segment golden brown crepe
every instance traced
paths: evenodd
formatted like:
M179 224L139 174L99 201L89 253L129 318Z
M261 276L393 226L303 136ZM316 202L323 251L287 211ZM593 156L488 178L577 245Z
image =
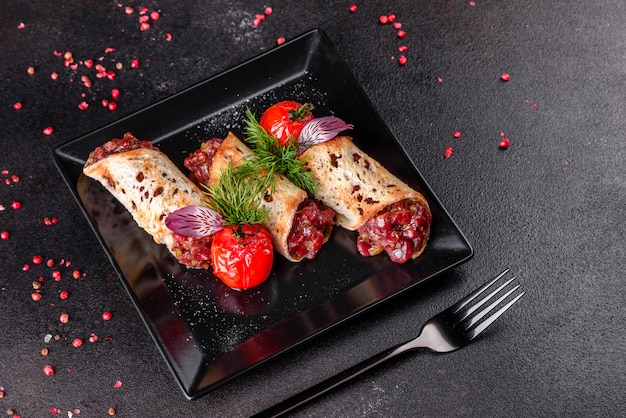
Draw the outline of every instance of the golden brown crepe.
M379 163L356 146L350 137L340 136L333 139L313 146L306 150L300 157L305 163L306 168L313 173L318 186L314 196L323 203L337 212L337 224L349 230L357 230L389 205L408 199L416 201L428 208L428 203L422 194L414 190L392 174ZM412 258L417 257L425 248L429 231L428 230L422 244L412 253ZM381 247L378 252L382 251Z
M203 205L203 193L192 181L187 178L165 154L158 150L141 147L120 152L115 152L101 159L94 158L95 152L91 154L83 169L83 173L101 183L131 214L136 223L149 234L159 244L164 244L176 258L180 258L180 245L173 231L166 227L165 219L169 213L189 205ZM198 263L184 263L192 267L208 268L208 262ZM136 140L131 134L127 134L124 139Z
M289 254L288 247L288 238L292 228L296 214L301 203L305 201L308 197L307 193L293 184L284 175L276 174L274 188L268 188L261 201L260 208L267 211L268 215L263 225L272 234L274 249L290 261L301 261L303 257L294 257ZM251 150L233 134L229 133L217 150L210 169L210 184L216 184L224 171L230 163L235 167L241 164L242 159L252 154ZM331 231L328 231L323 242L327 241Z

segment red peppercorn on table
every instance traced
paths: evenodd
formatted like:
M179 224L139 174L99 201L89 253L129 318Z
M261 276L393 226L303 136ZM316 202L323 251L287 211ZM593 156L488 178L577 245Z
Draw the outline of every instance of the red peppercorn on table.
M4 0L1 6L0 179L0 407L13 417L79 416L250 416L354 364L417 334L422 322L507 266L526 290L525 297L474 343L452 354L414 353L368 374L296 412L295 416L622 416L624 411L624 270L626 119L625 2L607 1L498 2L494 1L371 2L271 3L231 2L56 2ZM356 109L373 109L384 125L367 125L370 114L352 117L354 141L380 137L380 143L366 143L386 167L399 167L398 177L418 175L434 206L444 208L434 219L430 254L440 254L444 234L458 227L472 247L473 256L453 265L444 257L418 258L398 271L446 269L388 299L380 295L356 315L341 315L341 307L317 296L338 293L345 282L374 263L392 264L382 255L345 264L322 265L326 253L297 265L280 262L275 273L291 280L270 279L255 292L238 293L176 265L156 282L175 295L173 303L144 282L137 282L152 311L134 297L109 250L103 247L64 173L55 165L55 151L72 141L132 121L134 136L164 144L162 149L177 165L203 141L240 128L247 105L260 113L259 96L264 104L287 100L313 103L315 112L344 118ZM203 344L255 366L238 373L224 367L213 372L224 378L190 401L180 386L206 387L203 373L179 383L176 372L195 364L205 372L213 363ZM301 331L324 329L311 338L261 331L273 306L315 306ZM389 274L379 287L355 286L346 302L355 305L363 295L383 294L407 277ZM212 342L181 338L155 343L154 335L180 336L194 327L219 330ZM293 42L316 28L332 45L334 54L310 55L321 45ZM184 102L186 90L217 78L230 81L193 97L198 106ZM346 252L352 238L337 228L330 248ZM271 348L293 338L299 341L277 355L258 361ZM261 57L253 72L234 80L242 64ZM307 283L300 279L333 269L342 274ZM161 348L177 344L178 363L162 355ZM328 69L340 64L354 78L347 82ZM138 239L114 250L135 255ZM128 262L137 269L150 269L142 255ZM94 207L106 218L109 199ZM327 314L341 319L325 330ZM133 225L123 224L115 234L128 234ZM203 108L224 109L207 118ZM162 140L170 135L175 125L177 141ZM84 157L65 155L70 162Z

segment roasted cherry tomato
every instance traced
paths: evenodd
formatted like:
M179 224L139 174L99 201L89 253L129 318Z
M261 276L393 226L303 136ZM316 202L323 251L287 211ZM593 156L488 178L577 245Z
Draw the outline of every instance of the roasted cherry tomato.
M302 104L292 101L282 101L268 108L259 120L260 125L269 133L276 137L281 145L285 144L291 139L297 140L298 137L304 125L314 118L311 112L313 107L311 104Z
M228 286L234 289L244 290L261 284L269 275L273 261L273 248L270 233L260 225L240 224L242 225L229 226L216 233L213 238L211 249L211 260L214 274Z

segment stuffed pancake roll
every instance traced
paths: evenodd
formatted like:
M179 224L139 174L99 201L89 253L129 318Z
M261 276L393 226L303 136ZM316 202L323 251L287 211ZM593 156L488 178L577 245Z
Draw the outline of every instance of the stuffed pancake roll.
M312 172L318 185L314 197L337 212L337 224L349 230L358 230L357 247L361 255L368 256L379 254L384 250L394 262L403 263L420 255L426 246L432 218L428 204L423 195L411 188L388 171L379 163L354 145L350 137L339 136L328 141L312 146L302 153L300 158L304 161L306 168Z
M130 133L126 133L123 139L114 139L91 151L83 169L83 173L101 183L131 214L136 223L150 235L156 243L165 245L181 264L194 268L208 268L210 264L210 255L211 237L196 238L179 235L167 228L164 221L168 214L189 205L202 205L204 196L201 190L180 171L171 160L148 141L140 141Z
M273 187L268 188L261 200L261 208L269 214L262 225L271 232L274 248L288 260L298 262L305 258L313 259L329 237L334 223L334 211L309 198L306 192L296 186L281 174L276 174ZM252 151L233 134L229 134L224 140L215 138L207 141L196 151L185 159L185 167L191 171L190 177L199 184L209 187L217 183L230 163L235 168L245 163L244 159L252 155Z

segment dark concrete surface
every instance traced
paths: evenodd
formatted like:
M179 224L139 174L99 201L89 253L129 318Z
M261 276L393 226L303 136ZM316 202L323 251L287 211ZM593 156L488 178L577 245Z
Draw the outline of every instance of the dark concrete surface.
M0 230L10 233L0 244L0 406L24 417L67 416L107 416L111 406L119 417L168 417L249 416L389 346L411 338L426 319L508 265L528 292L520 302L476 342L452 354L413 353L381 368L299 411L296 416L421 416L520 417L589 416L620 417L626 412L625 396L624 270L626 119L626 3L618 0L526 2L429 0L417 2L387 1L356 2L359 11L349 12L350 1L285 1L275 4L250 1L154 1L122 3L111 1L3 1L0 5L0 171ZM126 116L274 47L279 37L291 39L315 27L325 31L376 108L475 248L473 260L226 384L198 400L187 402L51 158L51 149ZM114 79L97 78L95 68L66 66L56 52L71 53L76 62L92 59L117 73ZM139 31L140 6L161 14L147 31ZM407 37L398 40L396 28L378 23L379 15L395 13ZM114 112L102 107L113 86L122 91ZM33 284L42 277L42 301L32 301ZM253 19L271 5L274 12L255 28ZM406 66L398 65L398 45L408 46ZM501 131L512 143L507 150L500 149ZM42 373L46 363L55 366L54 377ZM75 335L85 339L81 348L70 346ZM449 160L442 156L447 145L455 149ZM103 311L113 312L111 322L100 319ZM88 75L93 85L87 89L80 75ZM71 316L65 325L58 320L63 311ZM63 273L60 282L51 278L54 269ZM66 301L57 297L61 289L70 292ZM41 132L49 125L55 129L49 137ZM85 100L90 107L82 112L77 106ZM45 218L57 218L59 222L46 226ZM33 264L35 255L43 257L44 264ZM510 82L499 79L503 72L510 73ZM74 268L86 275L74 280ZM140 67L130 68L136 57Z

